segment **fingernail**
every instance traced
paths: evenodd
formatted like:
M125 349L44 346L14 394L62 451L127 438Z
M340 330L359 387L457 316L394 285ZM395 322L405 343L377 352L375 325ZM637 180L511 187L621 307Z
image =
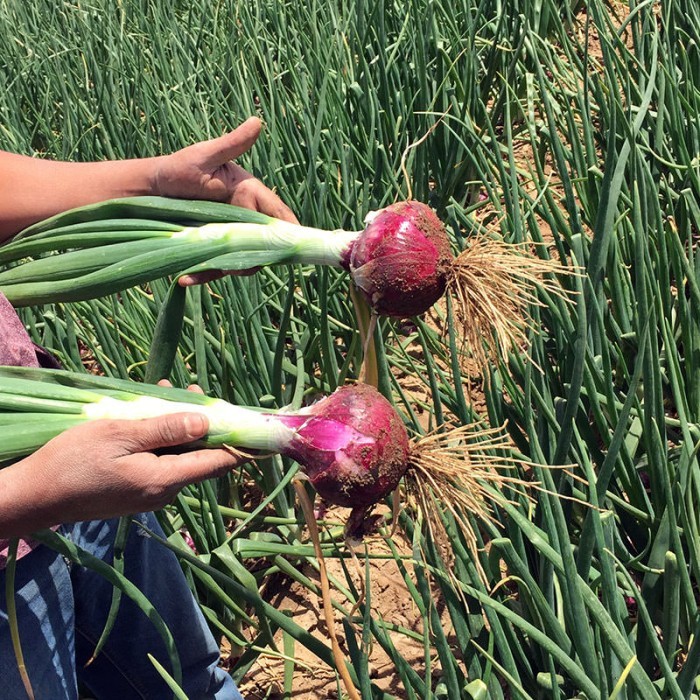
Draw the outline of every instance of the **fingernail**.
M208 428L208 423L205 417L201 414L188 414L185 418L184 423L185 429L188 437L192 439L202 437L206 432Z

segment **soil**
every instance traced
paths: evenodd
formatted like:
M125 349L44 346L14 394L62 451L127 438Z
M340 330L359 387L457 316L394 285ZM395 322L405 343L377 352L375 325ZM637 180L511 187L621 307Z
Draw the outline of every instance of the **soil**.
M284 693L284 661L270 656L261 656L246 677L239 689L248 700L281 700L292 697L296 700L317 700L339 698L335 674L302 645L296 643L293 654L295 663L291 696ZM371 614L386 622L422 634L421 618L406 587L401 572L392 558L381 560L372 560L370 564L370 587ZM282 586L270 596L270 602L281 610L288 611L293 621L330 646L330 638L326 628L320 599L301 585L294 583L289 587ZM398 698L407 697L397 676L395 665L379 645L375 642L369 653L370 674L373 682L380 688ZM398 653L421 675L424 666L424 643L402 633L389 631L389 635ZM382 537L373 534L364 541L373 554L390 554L390 549ZM338 560L326 559L329 576L345 582L345 575ZM340 614L336 612L336 632L342 652L348 657ZM410 554L410 547L398 531L392 538L393 544L405 555ZM352 607L335 588L331 596L348 609ZM318 584L318 575L312 567L306 566L303 572ZM353 581L357 587L363 572L350 566ZM283 638L281 632L275 637L279 650L283 649ZM356 627L360 644L361 621ZM338 508L338 514L342 517L344 510Z

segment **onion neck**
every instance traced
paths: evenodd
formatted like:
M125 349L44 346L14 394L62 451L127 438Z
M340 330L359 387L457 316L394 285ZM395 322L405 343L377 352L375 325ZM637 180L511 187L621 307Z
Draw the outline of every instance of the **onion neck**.
M201 405L163 399L147 396L140 396L132 400L125 400L105 397L94 403L86 404L83 408L83 414L88 420L107 419L120 419L135 420L183 412L200 413L206 416L209 422L208 434L201 442L209 446L227 446L270 452L285 452L292 440L296 431L286 425L277 413L265 412L252 408L236 406L219 399L212 399L207 404Z
M172 235L172 239L184 239L195 242L226 240L230 253L262 250L287 252L289 256L286 262L293 264L330 265L347 269L351 248L362 232L358 231L353 232L340 229L332 231L303 226L280 220L274 220L269 224L231 223L212 223L194 227L186 227Z

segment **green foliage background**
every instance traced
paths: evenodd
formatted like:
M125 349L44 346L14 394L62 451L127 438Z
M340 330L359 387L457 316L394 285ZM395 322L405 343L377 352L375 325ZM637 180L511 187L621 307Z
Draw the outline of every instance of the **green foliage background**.
M371 615L369 599L344 623L353 672L364 697L383 697L368 673L369 643L382 646L393 661L401 698L685 698L695 693L700 660L697 584L700 572L698 448L700 436L698 233L700 221L700 11L691 0L556 3L549 0L460 0L161 3L145 0L77 2L0 0L0 148L44 157L80 160L153 156L217 135L254 113L265 119L265 135L241 162L279 192L304 223L319 227L360 228L365 213L409 194L433 205L450 227L456 251L483 229L511 241L548 241L552 254L586 272L564 280L576 303L542 295L529 354L512 355L509 368L492 367L481 412L470 405L459 365L455 360L453 333L441 337L426 322L380 324L380 381L416 434L447 419L466 423L477 413L495 427L505 421L522 455L538 463L572 467L534 470L543 487L532 507L519 495L482 527L484 584L449 514L453 561L448 565L409 509L401 517L413 556L395 559L423 620L424 665L415 669L397 652L391 635L416 635ZM313 390L330 390L359 371L361 350L345 278L329 270L284 268L264 271L249 279L225 279L188 295L186 326L172 378L180 385L196 379L208 392L248 405L300 405ZM243 649L233 675L242 679L279 625L290 643L305 645L332 667L329 649L264 603L261 592L269 578L281 573L314 589L305 572L316 563L304 539L289 480L295 467L278 459L247 467L242 476L187 489L163 519L176 547L183 524L193 533L199 554L182 560L211 625ZM164 282L114 298L31 310L24 315L37 340L54 349L68 367L81 368L87 352L106 374L142 379L156 314L168 286ZM345 616L359 595L350 574L338 582ZM338 526L326 531L328 557L341 556ZM443 596L452 629L441 626L434 595L436 587ZM408 374L425 387L410 396L395 377ZM427 139L406 156L407 183L400 169L403 151L434 127ZM248 497L253 484L260 488L258 503Z

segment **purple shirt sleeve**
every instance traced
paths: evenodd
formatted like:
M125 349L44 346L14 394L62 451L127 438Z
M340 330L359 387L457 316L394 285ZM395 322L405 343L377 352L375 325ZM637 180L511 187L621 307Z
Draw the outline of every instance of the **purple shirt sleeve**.
M34 345L22 323L8 300L0 292L0 365L37 367L41 366L58 368L59 364L46 350ZM28 553L37 544L29 540L20 539L17 554L18 558ZM8 540L0 538L0 569L5 567L7 556Z
M37 367L60 368L60 364L49 352L33 343L15 311L7 299L0 292L0 365Z
M23 366L40 367L34 346L21 321L7 299L0 292L0 365Z

